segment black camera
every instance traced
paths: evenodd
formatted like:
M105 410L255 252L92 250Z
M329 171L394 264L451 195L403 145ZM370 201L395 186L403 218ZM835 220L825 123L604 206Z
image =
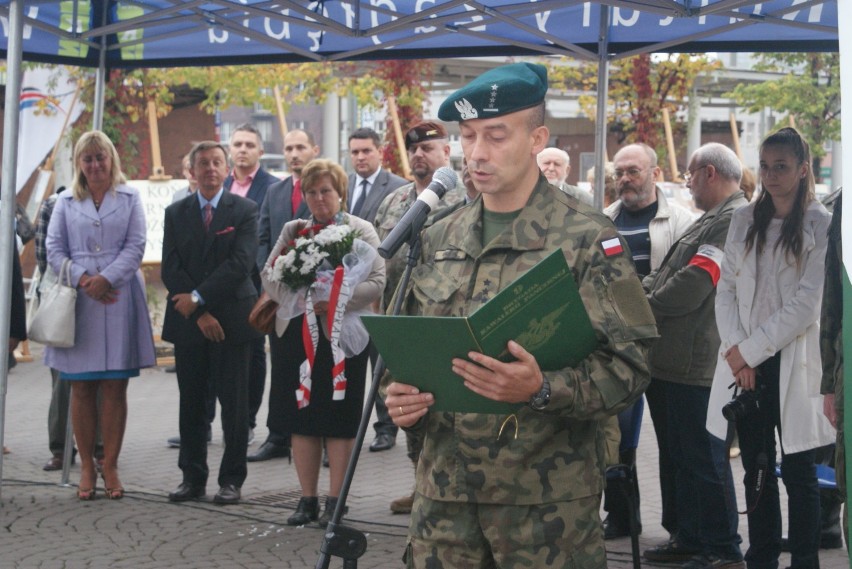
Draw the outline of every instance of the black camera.
M755 391L742 391L739 395L735 397L722 408L722 413L726 420L730 422L736 422L756 411L760 409L762 405L761 397L763 389L762 383L757 383Z

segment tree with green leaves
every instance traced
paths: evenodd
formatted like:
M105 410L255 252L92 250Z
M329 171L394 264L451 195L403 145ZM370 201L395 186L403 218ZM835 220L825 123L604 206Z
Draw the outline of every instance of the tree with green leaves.
M758 55L758 62L753 69L760 71L779 73L779 79L756 84L739 85L727 95L754 114L768 108L784 114L778 126L787 126L791 118L796 127L810 143L813 160L812 166L815 176L819 177L821 160L825 153L824 144L840 138L840 115L841 109L839 71L839 54L835 52L823 53L767 53Z

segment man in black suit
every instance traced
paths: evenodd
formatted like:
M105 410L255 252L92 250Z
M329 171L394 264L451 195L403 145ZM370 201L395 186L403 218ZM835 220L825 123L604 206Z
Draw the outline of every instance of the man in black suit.
M218 477L220 489L213 501L223 504L237 503L247 471L246 458L248 427L248 380L252 343L259 335L248 325L248 316L258 296L252 280L257 250L257 208L254 203L224 190L223 184L228 171L226 151L219 143L207 141L196 145L190 154L193 174L199 185L197 193L166 208L162 262L162 279L169 293L162 338L174 344L180 400L180 451L178 464L183 473L183 482L168 498L175 503L205 496L208 473L206 436L207 420L205 405L209 383L213 383L220 402L225 446Z
M351 214L373 223L380 205L393 191L410 182L381 168L381 143L379 135L373 130L368 128L361 128L354 131L348 139L350 155L355 173L349 175L348 194L348 210ZM371 451L383 451L394 447L397 429L391 420L384 402L381 397L377 397L375 403L378 422L373 424L376 435L370 446ZM377 351L371 345L370 360L374 367L377 357Z
M284 154L291 176L269 187L260 209L258 232L258 245L257 266L262 269L286 222L299 218L308 218L310 213L302 197L300 185L301 172L305 165L320 154L320 149L315 143L311 134L303 130L295 129L288 132L284 138ZM269 433L267 438L254 454L248 456L248 462L255 462L290 456L290 435L280 423L286 411L282 406L284 400L280 392L284 388L277 377L273 375L270 381L269 408L267 423ZM274 333L269 335L270 347L283 340Z
M355 173L349 175L347 209L351 214L366 220L372 223L382 201L394 190L409 181L381 168L381 141L379 136L374 130L367 128L360 128L352 132L348 140L350 155Z
M264 154L262 138L259 132L253 125L246 123L236 127L231 135L229 143L229 153L233 169L224 182L225 190L253 201L259 209L264 200L269 186L280 181L279 179L265 171L260 165L260 157ZM256 416L262 402L266 376L266 362L265 339L261 336L253 344L249 377L249 444L253 441L256 424ZM261 290L259 269L251 276L259 294Z

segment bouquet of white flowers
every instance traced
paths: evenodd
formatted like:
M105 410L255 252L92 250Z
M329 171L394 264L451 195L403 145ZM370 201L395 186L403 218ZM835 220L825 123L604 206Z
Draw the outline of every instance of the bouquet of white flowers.
M319 301L328 301L327 323L334 360L334 399L345 398L346 382L343 365L344 358L360 354L368 344L369 337L359 317L360 311L347 311L345 307L355 287L368 278L378 251L358 237L358 231L344 223L338 224L309 226L299 231L296 238L287 245L272 265L272 278L287 286L292 292L279 301L277 325L304 313L303 331L308 359L302 364L300 372L300 386L296 394L300 409L307 406L310 400L311 371L319 337L319 327L313 304ZM308 349L308 337L313 349ZM284 329L277 329L280 336Z

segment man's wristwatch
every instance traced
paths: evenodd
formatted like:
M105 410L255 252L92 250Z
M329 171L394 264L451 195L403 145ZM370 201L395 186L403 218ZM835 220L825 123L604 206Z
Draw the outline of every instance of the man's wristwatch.
M550 401L551 393L551 388L549 382L545 376L543 379L541 389L535 394L531 398L527 404L534 410L540 411L544 410Z
M196 305L200 304L200 297L195 291L191 291L191 301Z

